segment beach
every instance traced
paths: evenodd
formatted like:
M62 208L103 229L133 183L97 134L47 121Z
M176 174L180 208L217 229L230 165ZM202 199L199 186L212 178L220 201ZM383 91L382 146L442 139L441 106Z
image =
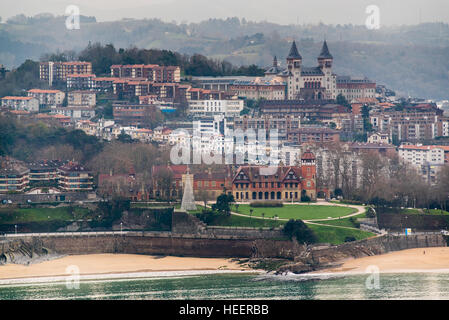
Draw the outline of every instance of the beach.
M48 277L66 276L75 270L79 270L79 275L99 275L137 273L187 271L236 270L249 270L249 268L245 267L230 259L218 258L204 258L184 257L162 256L153 256L129 254L92 254L90 255L74 255L29 265L8 264L4 265L0 265L0 280L25 278Z
M420 248L397 251L384 254L348 260L343 263L340 267L317 271L312 273L350 273L354 274L359 273L365 273L370 266L374 266L378 268L381 273L398 273L421 272L430 272L449 273L449 247L435 247L431 248ZM372 272L373 269L368 269Z

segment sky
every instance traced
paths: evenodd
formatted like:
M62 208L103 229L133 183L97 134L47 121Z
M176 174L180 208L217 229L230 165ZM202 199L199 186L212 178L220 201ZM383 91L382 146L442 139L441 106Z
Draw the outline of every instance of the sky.
M22 14L29 16L41 13L51 13L57 15L64 15L66 7L70 5L78 6L82 15L95 16L98 21L106 21L119 20L123 18L158 18L170 22L197 22L211 18L220 18L235 17L244 18L250 21L267 21L282 24L315 24L321 22L325 24L364 24L369 15L365 12L368 5L375 5L379 7L380 26L407 25L429 22L442 22L449 23L449 0L443 0L307 0L164 0L4 0L0 0L0 15L3 21L12 16Z

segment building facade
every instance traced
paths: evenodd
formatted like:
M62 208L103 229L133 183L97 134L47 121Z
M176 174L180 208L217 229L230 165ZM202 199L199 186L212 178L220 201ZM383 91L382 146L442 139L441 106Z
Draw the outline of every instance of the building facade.
M89 62L76 61L64 62L51 62L40 62L40 66L39 73L40 79L47 82L51 87L53 84L53 82L60 81L66 81L68 75L81 75L92 74L92 64Z

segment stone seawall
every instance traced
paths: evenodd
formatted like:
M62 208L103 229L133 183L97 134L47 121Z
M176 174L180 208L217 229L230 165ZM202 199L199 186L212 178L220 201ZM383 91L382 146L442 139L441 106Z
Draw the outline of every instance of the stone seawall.
M133 234L128 233L123 235L118 234L114 235L84 236L67 234L58 236L26 237L21 237L20 240L28 244L37 242L42 246L56 253L73 255L82 254L114 253L181 256L208 257L225 257L248 258L252 257L293 259L298 249L292 241L283 240L249 239L238 239L227 237L218 238L199 237L192 235L148 234L137 233ZM4 245L2 250L6 250Z

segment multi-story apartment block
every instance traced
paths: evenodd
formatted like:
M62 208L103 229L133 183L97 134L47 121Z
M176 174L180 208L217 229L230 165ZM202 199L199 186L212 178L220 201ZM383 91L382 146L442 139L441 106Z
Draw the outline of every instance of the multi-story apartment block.
M445 137L449 137L449 117L441 117L438 119L437 128L437 136Z
M77 106L95 106L96 104L96 93L91 91L72 91L68 93L68 105Z
M113 116L116 123L121 125L128 126L148 126L148 122L150 118L156 111L156 105L132 104L117 104L119 103L113 105Z
M208 117L218 115L222 115L226 117L238 117L243 109L244 107L244 100L236 99L232 100L191 100L187 103L189 104L188 113L195 117L202 117L204 116Z
M160 83L164 82L168 83L175 82L180 82L181 73L179 66L170 66L148 65L111 65L111 77L124 78L144 78L147 80Z
M27 187L29 183L29 169L21 162L17 160L8 158L0 158L0 193L17 192L23 192Z
M203 89L215 91L220 91L225 92L229 91L231 86L237 82L251 82L257 79L259 77L237 76L226 76L220 77L202 76L200 77L196 76L192 78L192 83L197 86Z
M79 120L88 120L94 117L95 115L95 108L87 106L68 106L66 107L60 107L52 108L51 110L51 114L56 115L62 115L66 117L69 117L72 123L73 123Z
M191 100L229 100L237 98L236 96L227 91L222 91L205 89L201 88L194 88L190 86L187 86L185 90L185 94L186 100L190 101Z
M438 145L426 146L419 144L417 145L402 145L398 148L399 152L399 156L402 160L411 164L415 166L430 165L437 165L444 164L445 160L445 148L449 151L449 147L437 146Z
M325 127L320 127L303 127L287 132L287 139L289 143L294 143L299 145L306 144L330 144L335 143L340 141L340 135L339 131Z
M70 162L60 167L59 168L59 187L63 190L67 192L74 191L89 191L93 190L93 177L90 171L77 163Z
M113 85L114 81L119 80L119 78L113 77L95 77L93 80L93 87L90 87L87 89L92 90L104 92L113 92Z
M40 62L40 79L48 82L50 86L57 81L66 81L69 75L81 75L92 74L92 64L89 62L72 61L70 62L48 62Z
M277 130L279 140L287 140L287 132L301 128L301 122L299 118L293 116L277 117L268 115L264 115L259 117L250 117L246 115L242 117L236 117L234 120L234 128L235 130L239 129L243 131L250 129L252 129L256 131L261 130Z
M65 93L59 90L52 90L34 89L30 89L32 90L28 90L28 97L33 97L39 100L39 104L43 106L58 106L63 104L65 96Z
M318 101L304 100L262 100L259 104L260 113L265 115L271 115L275 117L279 117L292 116L301 118L303 120L331 120L334 114L350 113L347 107L335 104L331 101L322 100Z
M438 174L443 165L449 163L449 146L427 145L417 144L419 145L401 145L399 148L399 156L401 160L412 165L423 178L423 179L432 184L436 183L438 180Z
M1 103L3 108L8 108L14 110L21 111L38 112L39 110L39 100L33 97L27 97L11 96L7 96L2 98L1 99Z
M67 85L67 89L72 90L90 90L94 88L95 88L97 81L96 83L96 78L95 74L91 74L87 73L85 74L75 74L67 75L66 77Z
M418 141L434 139L438 134L438 119L441 113L437 110L418 110L414 108L409 108L402 111L395 111L393 110L381 112L373 112L370 116L370 121L376 131L388 133L392 139L395 137L400 141Z
M29 171L29 179L30 183L43 182L57 182L59 179L59 173L58 168L65 164L64 162L59 160L51 160L49 161L45 160L43 161L39 161L33 162L28 164Z

